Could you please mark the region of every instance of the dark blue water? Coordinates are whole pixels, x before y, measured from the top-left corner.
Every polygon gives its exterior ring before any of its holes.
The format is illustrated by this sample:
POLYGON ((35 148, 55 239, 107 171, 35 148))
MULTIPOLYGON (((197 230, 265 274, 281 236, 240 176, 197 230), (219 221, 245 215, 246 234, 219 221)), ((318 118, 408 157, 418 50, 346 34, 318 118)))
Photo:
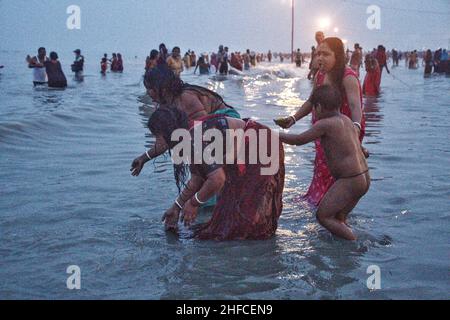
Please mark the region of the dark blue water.
MULTIPOLYGON (((286 148, 286 184, 283 210, 276 237, 267 241, 229 242, 222 243, 194 241, 167 235, 160 221, 162 215, 177 195, 170 160, 167 156, 147 165, 140 177, 132 178, 129 170, 131 161, 155 141, 144 126, 153 109, 141 81, 143 70, 141 59, 125 61, 125 74, 109 74, 102 79, 96 62, 88 62, 85 81, 81 84, 72 80, 69 70, 69 57, 62 61, 69 79, 69 88, 63 91, 35 90, 31 84, 31 73, 23 62, 24 53, 1 51, 2 63, 7 65, 0 76, 0 299, 291 299, 380 299, 449 299, 450 125, 450 78, 441 77, 423 78, 421 70, 407 70, 402 66, 392 71, 395 78, 384 74, 381 97, 364 102, 368 125, 365 145, 371 152, 369 163, 373 180, 371 189, 350 216, 350 222, 359 237, 356 243, 337 240, 317 224, 313 210, 295 199, 307 190, 312 174, 314 155, 313 145, 286 148), (66 267, 77 264, 81 270, 81 290, 68 291, 66 267), (367 288, 367 267, 378 265, 381 271, 381 290, 371 291, 367 288)), ((311 84, 305 79, 306 69, 296 70, 288 64, 263 64, 243 77, 231 76, 226 79, 193 76, 189 70, 183 76, 185 81, 207 86, 221 94, 246 117, 251 116, 272 127, 272 119, 292 113, 309 95, 311 84)), ((308 128, 310 118, 299 122, 291 131, 299 132, 308 128)), ((200 219, 209 218, 206 212, 200 219)))

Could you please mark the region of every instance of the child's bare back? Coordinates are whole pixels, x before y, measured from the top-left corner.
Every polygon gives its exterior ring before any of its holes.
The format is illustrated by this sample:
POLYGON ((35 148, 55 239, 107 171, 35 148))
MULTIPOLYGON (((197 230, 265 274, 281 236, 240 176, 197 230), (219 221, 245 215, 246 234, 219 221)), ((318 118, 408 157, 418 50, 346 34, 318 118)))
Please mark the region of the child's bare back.
POLYGON ((336 180, 346 178, 355 177, 363 173, 368 172, 368 166, 359 139, 359 135, 357 128, 347 116, 340 114, 335 116, 318 121, 321 122, 325 122, 325 134, 321 136, 321 144, 325 152, 327 160, 327 164, 330 172, 336 180))
POLYGON ((299 135, 280 133, 280 140, 285 143, 296 145, 302 145, 319 139, 326 155, 328 168, 336 180, 320 202, 316 215, 321 225, 337 236, 350 240, 356 240, 356 237, 348 226, 346 220, 348 215, 367 192, 370 186, 370 177, 368 167, 359 138, 358 128, 348 117, 339 113, 339 95, 335 89, 329 86, 318 87, 312 97, 313 104, 319 119, 311 129, 299 135))

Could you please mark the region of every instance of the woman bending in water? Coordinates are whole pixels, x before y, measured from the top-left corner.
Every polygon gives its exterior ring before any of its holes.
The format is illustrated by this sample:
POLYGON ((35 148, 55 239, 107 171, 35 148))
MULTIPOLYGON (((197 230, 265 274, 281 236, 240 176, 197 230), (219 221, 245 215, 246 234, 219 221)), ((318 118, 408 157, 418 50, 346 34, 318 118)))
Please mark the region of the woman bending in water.
MULTIPOLYGON (((166 230, 176 231, 181 213, 181 220, 187 226, 191 225, 196 219, 198 208, 211 197, 218 194, 218 201, 210 221, 195 227, 194 237, 198 239, 223 241, 228 240, 244 240, 248 239, 257 240, 268 239, 274 235, 278 225, 278 220, 282 210, 282 196, 285 176, 283 147, 281 143, 273 146, 278 157, 274 156, 271 164, 262 164, 258 156, 256 163, 241 165, 236 164, 236 152, 232 161, 228 162, 227 147, 223 145, 223 161, 206 164, 204 159, 198 164, 188 166, 184 164, 174 165, 175 176, 179 190, 185 185, 185 188, 164 215, 166 230), (263 174, 262 169, 274 165, 276 169, 270 174, 263 174), (185 184, 188 168, 191 174, 191 179, 185 184)), ((246 145, 246 155, 250 154, 249 140, 244 136, 247 132, 256 132, 259 141, 253 141, 258 149, 261 144, 268 150, 272 150, 272 130, 252 120, 244 120, 227 117, 223 115, 207 115, 197 119, 195 126, 189 123, 187 115, 178 108, 159 108, 150 118, 148 126, 153 135, 162 136, 168 148, 172 149, 178 142, 171 141, 172 133, 178 129, 190 129, 191 136, 190 143, 194 149, 194 131, 200 130, 202 134, 211 129, 218 130, 225 141, 228 129, 237 130, 243 130, 244 135, 240 136, 236 137, 236 145, 246 145), (259 132, 266 132, 265 136, 259 132)), ((202 147, 202 154, 205 149, 210 147, 212 142, 203 142, 202 147)), ((259 156, 259 150, 255 149, 255 154, 259 156)))
MULTIPOLYGON (((240 118, 239 113, 232 107, 227 104, 220 95, 206 88, 185 83, 179 78, 165 65, 161 65, 146 73, 144 83, 148 93, 152 100, 159 104, 159 108, 175 108, 187 114, 190 123, 204 116, 211 114, 222 114, 234 118, 240 118)), ((140 156, 133 161, 131 170, 133 176, 138 176, 146 163, 164 153, 169 149, 164 140, 161 136, 156 135, 156 140, 155 144, 151 149, 140 156)))

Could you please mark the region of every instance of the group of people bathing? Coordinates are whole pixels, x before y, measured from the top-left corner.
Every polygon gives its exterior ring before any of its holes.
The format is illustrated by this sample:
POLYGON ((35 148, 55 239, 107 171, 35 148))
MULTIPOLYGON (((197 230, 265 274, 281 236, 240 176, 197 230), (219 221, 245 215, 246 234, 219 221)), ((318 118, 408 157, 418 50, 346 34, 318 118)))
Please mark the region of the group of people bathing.
MULTIPOLYGON (((48 58, 47 55, 46 48, 42 47, 38 49, 38 54, 32 58, 29 54, 26 59, 29 68, 33 69, 33 83, 35 87, 37 86, 48 85, 49 88, 63 89, 67 87, 67 80, 60 63, 58 55, 56 52, 51 52, 48 58)), ((78 49, 74 51, 75 55, 75 60, 71 67, 75 75, 75 80, 83 80, 84 57, 81 55, 81 51, 78 49)))
MULTIPOLYGON (((45 47, 38 48, 38 54, 32 58, 29 54, 26 59, 29 68, 33 69, 33 83, 35 87, 37 86, 46 85, 50 88, 62 89, 67 87, 67 79, 62 68, 57 52, 51 52, 47 58, 47 53, 45 47)), ((101 61, 101 73, 105 76, 109 64, 111 72, 122 72, 124 71, 122 56, 120 53, 113 53, 112 59, 108 59, 107 54, 105 54, 101 61)), ((82 81, 85 61, 80 49, 77 49, 73 51, 75 55, 75 59, 71 67, 72 72, 74 72, 76 82, 77 81, 82 81)))
POLYGON ((151 51, 150 55, 146 58, 145 68, 146 72, 160 65, 166 65, 178 78, 184 70, 195 66, 194 75, 199 68, 200 75, 206 75, 211 73, 211 67, 214 66, 216 71, 214 72, 224 75, 228 74, 229 64, 242 72, 242 65, 240 65, 240 60, 237 59, 234 53, 232 53, 230 58, 228 51, 228 47, 220 46, 217 54, 213 53, 210 58, 207 53, 202 53, 198 60, 194 51, 188 51, 182 59, 181 55, 181 51, 179 47, 174 47, 169 55, 168 49, 163 42, 159 47, 159 51, 155 49, 151 51))
MULTIPOLYGON (((320 224, 338 237, 350 240, 357 240, 347 221, 348 215, 370 188, 370 177, 366 160, 367 152, 362 146, 365 130, 365 121, 362 105, 362 92, 358 77, 346 63, 344 44, 339 38, 323 38, 316 51, 318 69, 314 82, 314 88, 309 99, 291 116, 275 120, 280 127, 287 129, 311 113, 313 127, 302 134, 279 133, 251 119, 241 119, 239 113, 224 101, 220 95, 205 88, 185 83, 164 63, 146 71, 144 84, 150 97, 159 105, 148 121, 148 128, 156 139, 154 146, 133 161, 130 169, 132 176, 138 176, 147 162, 174 148, 179 143, 171 139, 172 133, 178 129, 190 130, 191 134, 195 129, 205 131, 211 128, 217 129, 225 135, 226 129, 268 131, 266 150, 270 150, 273 136, 280 141, 278 163, 279 170, 274 175, 261 175, 261 169, 265 166, 258 157, 257 164, 208 164, 204 162, 195 165, 179 164, 174 165, 175 179, 179 193, 172 206, 163 214, 166 230, 177 231, 180 220, 188 227, 195 221, 200 206, 214 196, 218 197, 211 219, 206 223, 193 226, 193 236, 198 239, 228 240, 265 239, 274 236, 283 207, 282 199, 285 177, 283 144, 300 145, 315 142, 316 152, 313 178, 305 198, 311 203, 318 206, 316 215, 320 224)), ((249 144, 244 135, 241 139, 237 144, 249 144)), ((204 143, 202 147, 207 148, 209 143, 204 143)))
POLYGON ((194 75, 198 68, 201 75, 208 74, 210 73, 210 65, 209 60, 206 53, 202 54, 198 60, 196 60, 196 55, 194 51, 188 51, 182 59, 181 56, 181 50, 177 46, 173 48, 171 53, 169 54, 168 50, 165 44, 163 43, 159 45, 159 50, 155 49, 151 51, 149 56, 147 56, 145 65, 145 69, 146 73, 155 68, 162 65, 166 65, 175 75, 176 77, 180 77, 185 68, 188 69, 195 66, 194 75))
POLYGON ((108 69, 108 65, 110 65, 110 71, 113 72, 118 72, 120 73, 124 71, 123 59, 121 53, 113 53, 111 59, 108 59, 108 54, 107 56, 106 52, 101 60, 101 74, 105 76, 108 69))
MULTIPOLYGON (((213 52, 211 56, 205 52, 200 55, 198 59, 194 51, 188 50, 182 58, 180 47, 174 47, 170 54, 164 42, 159 46, 159 50, 154 49, 146 59, 145 66, 145 72, 162 64, 167 64, 178 78, 183 71, 195 67, 194 74, 199 70, 199 75, 207 75, 213 72, 223 75, 227 75, 230 71, 230 66, 240 72, 248 70, 266 59, 271 63, 273 55, 269 49, 268 55, 256 53, 247 49, 244 53, 238 52, 230 52, 228 47, 220 45, 217 52, 213 52)), ((295 54, 295 61, 298 67, 301 67, 301 63, 305 60, 299 48, 295 54)), ((280 53, 279 56, 282 63, 284 60, 284 55, 280 53)))
POLYGON ((450 58, 448 53, 446 49, 440 48, 433 53, 429 48, 426 52, 423 57, 423 64, 425 67, 425 76, 429 76, 432 73, 444 74, 450 75, 450 58))

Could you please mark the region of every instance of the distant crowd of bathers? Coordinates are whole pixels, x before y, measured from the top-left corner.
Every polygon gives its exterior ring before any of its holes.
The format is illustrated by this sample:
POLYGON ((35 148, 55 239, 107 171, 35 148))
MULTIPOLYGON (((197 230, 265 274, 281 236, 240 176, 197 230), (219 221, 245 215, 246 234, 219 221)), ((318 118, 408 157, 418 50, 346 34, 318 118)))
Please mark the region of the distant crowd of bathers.
MULTIPOLYGON (((319 68, 317 61, 317 55, 316 48, 324 38, 323 32, 318 31, 316 35, 317 46, 313 46, 310 53, 303 53, 298 49, 291 53, 274 52, 260 53, 246 49, 243 53, 239 51, 231 52, 228 47, 220 45, 217 52, 208 53, 203 51, 198 57, 194 50, 188 50, 182 57, 180 47, 175 46, 170 53, 165 44, 160 44, 159 50, 153 49, 145 60, 145 72, 159 65, 165 64, 179 77, 184 70, 194 69, 195 75, 198 69, 200 75, 218 74, 223 75, 238 74, 256 67, 259 63, 277 60, 281 63, 289 59, 299 68, 308 60, 309 64, 309 70, 308 79, 313 80, 319 68)), ((382 44, 370 51, 365 51, 357 42, 353 50, 347 49, 346 62, 359 77, 361 68, 365 66, 366 76, 363 87, 364 93, 370 96, 378 95, 380 91, 381 78, 384 68, 389 73, 388 61, 392 60, 392 67, 397 67, 400 60, 405 60, 405 66, 410 69, 419 69, 421 59, 425 77, 429 77, 432 73, 450 75, 450 68, 449 55, 446 49, 440 48, 433 52, 429 49, 425 51, 416 50, 403 52, 396 49, 388 51, 382 44)), ((34 86, 46 85, 50 88, 67 88, 67 80, 56 52, 52 51, 47 58, 46 48, 40 47, 36 56, 32 57, 28 55, 26 59, 29 68, 33 69, 33 82, 34 86)), ((104 77, 107 72, 120 73, 124 72, 124 65, 121 53, 113 53, 110 60, 105 52, 100 62, 100 72, 104 77)), ((85 59, 79 48, 73 51, 75 58, 71 66, 76 81, 83 81, 83 75, 85 59)), ((5 68, 1 64, 0 69, 5 68)))
MULTIPOLYGON (((198 69, 200 75, 208 75, 212 73, 223 75, 227 75, 231 73, 247 71, 255 67, 260 63, 265 61, 272 62, 273 59, 278 59, 283 63, 285 59, 291 58, 291 54, 281 53, 272 53, 270 49, 267 53, 257 53, 248 49, 243 54, 239 51, 231 52, 227 46, 220 45, 217 52, 213 52, 209 54, 206 52, 201 53, 198 57, 195 51, 189 49, 182 58, 179 46, 174 47, 170 53, 165 44, 163 43, 159 45, 159 50, 153 49, 150 54, 146 59, 145 68, 146 72, 164 63, 179 77, 183 71, 191 68, 195 68, 194 73, 195 75, 198 69)), ((299 48, 293 55, 297 67, 301 67, 302 63, 306 60, 299 48)))

